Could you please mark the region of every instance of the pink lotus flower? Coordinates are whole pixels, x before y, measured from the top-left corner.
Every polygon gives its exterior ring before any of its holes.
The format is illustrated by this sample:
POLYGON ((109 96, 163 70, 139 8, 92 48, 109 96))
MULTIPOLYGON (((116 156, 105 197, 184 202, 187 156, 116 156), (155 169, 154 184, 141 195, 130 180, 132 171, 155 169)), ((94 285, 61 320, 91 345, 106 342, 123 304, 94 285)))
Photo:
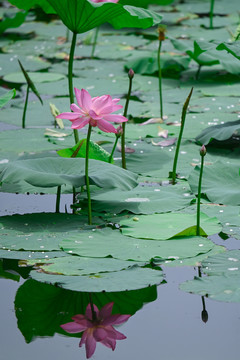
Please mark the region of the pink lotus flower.
POLYGON ((79 344, 80 348, 85 343, 86 351, 86 357, 89 358, 94 354, 96 347, 96 342, 99 342, 108 347, 114 350, 116 346, 116 340, 121 340, 126 338, 126 336, 116 330, 112 325, 118 325, 128 320, 131 315, 125 315, 117 314, 111 315, 113 304, 113 302, 107 304, 99 311, 96 305, 93 305, 94 315, 92 311, 91 306, 89 303, 86 309, 85 315, 80 314, 72 317, 75 322, 71 322, 61 325, 60 325, 66 332, 71 333, 76 333, 84 331, 81 340, 79 344))
POLYGON ((120 123, 128 121, 128 119, 121 115, 113 114, 112 113, 122 108, 122 106, 117 104, 120 99, 114 99, 109 95, 105 95, 98 97, 91 97, 87 90, 83 89, 81 90, 74 88, 77 101, 79 106, 75 104, 71 104, 70 109, 71 107, 72 112, 68 112, 62 113, 55 118, 57 118, 70 120, 72 123, 71 129, 80 129, 88 124, 94 127, 98 126, 101 131, 107 132, 111 132, 116 133, 117 131, 113 125, 108 122, 120 123))
POLYGON ((91 0, 92 2, 97 3, 110 3, 108 2, 114 3, 116 3, 120 0, 91 0))

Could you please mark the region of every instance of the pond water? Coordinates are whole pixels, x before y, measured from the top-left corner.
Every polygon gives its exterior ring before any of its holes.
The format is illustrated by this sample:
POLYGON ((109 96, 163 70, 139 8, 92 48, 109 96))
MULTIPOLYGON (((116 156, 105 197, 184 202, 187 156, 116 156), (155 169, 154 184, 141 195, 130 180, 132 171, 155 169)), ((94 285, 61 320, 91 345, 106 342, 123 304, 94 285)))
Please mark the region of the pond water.
MULTIPOLYGON (((219 302, 209 299, 205 299, 205 303, 208 314, 208 320, 206 324, 201 320, 202 300, 200 296, 189 294, 178 289, 179 284, 198 275, 198 270, 190 267, 174 268, 164 267, 166 283, 159 286, 157 291, 158 295, 157 300, 146 304, 124 324, 118 328, 127 336, 126 340, 118 342, 114 353, 98 343, 93 359, 130 359, 134 358, 142 360, 151 357, 172 360, 200 360, 204 359, 219 360, 229 359, 234 360, 239 359, 240 309, 239 304, 219 302)), ((85 349, 77 347, 80 340, 55 333, 53 337, 38 337, 28 345, 18 327, 14 307, 15 294, 18 289, 26 280, 22 279, 18 282, 0 278, 1 294, 1 307, 0 311, 1 325, 1 349, 0 360, 14 360, 18 358, 28 360, 34 358, 34 360, 49 359, 55 357, 61 360, 68 358, 75 360, 85 358, 85 349)), ((12 195, 0 193, 0 215, 12 214, 14 212, 22 213, 27 212, 53 211, 53 196, 25 195, 12 195)), ((62 203, 70 204, 72 198, 68 195, 64 195, 62 203)), ((232 240, 227 240, 228 248, 236 248, 237 244, 232 240)), ((215 242, 219 244, 223 242, 215 237, 215 242)))

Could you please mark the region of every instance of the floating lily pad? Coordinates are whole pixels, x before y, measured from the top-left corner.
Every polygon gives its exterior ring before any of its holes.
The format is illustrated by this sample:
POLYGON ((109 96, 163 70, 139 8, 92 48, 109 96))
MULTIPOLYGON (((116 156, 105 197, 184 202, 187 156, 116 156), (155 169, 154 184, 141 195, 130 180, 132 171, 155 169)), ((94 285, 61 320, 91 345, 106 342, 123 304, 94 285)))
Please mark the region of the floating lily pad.
POLYGON ((118 190, 104 192, 100 191, 101 192, 92 193, 92 206, 95 211, 102 212, 119 213, 126 210, 136 214, 142 214, 163 213, 180 209, 189 205, 193 198, 191 194, 180 186, 156 187, 147 187, 139 186, 129 191, 116 191, 118 190))
POLYGON ((202 295, 206 295, 210 298, 221 301, 232 302, 240 302, 240 289, 239 285, 240 271, 240 251, 238 250, 227 251, 227 252, 210 257, 203 261, 202 265, 203 267, 203 272, 210 276, 200 278, 198 277, 191 281, 188 281, 180 285, 181 290, 202 295))
MULTIPOLYGON (((166 260, 161 264, 163 265, 168 267, 185 266, 201 266, 202 262, 209 257, 217 254, 222 253, 226 251, 225 247, 216 245, 214 245, 212 249, 209 251, 203 254, 200 254, 195 257, 178 260, 180 259, 177 259, 172 261, 170 260, 166 260)), ((161 261, 159 261, 160 265, 161 263, 161 261)))
POLYGON ((202 237, 186 237, 177 239, 173 239, 170 241, 161 241, 137 239, 122 235, 119 231, 107 228, 103 229, 95 229, 95 231, 84 231, 77 233, 67 235, 60 244, 61 248, 68 253, 84 256, 93 257, 111 257, 124 260, 145 261, 143 262, 149 261, 153 258, 156 258, 165 260, 169 259, 173 260, 194 257, 202 253, 206 253, 214 247, 214 244, 209 240, 202 237))
POLYGON ((40 249, 37 251, 15 251, 10 249, 8 250, 0 250, 0 258, 7 259, 27 260, 32 259, 45 259, 45 261, 49 258, 58 258, 63 257, 68 255, 65 252, 61 251, 39 251, 40 249))
MULTIPOLYGON (((17 215, 9 216, 0 217, 0 233, 1 237, 0 244, 0 249, 19 250, 44 251, 56 250, 60 250, 59 245, 58 244, 72 231, 79 231, 87 223, 87 219, 82 216, 64 214, 44 213, 40 213, 36 214, 17 215)), ((9 252, 10 257, 11 252, 9 252)))
POLYGON ((33 265, 45 273, 59 275, 73 276, 88 275, 109 272, 118 271, 129 268, 138 264, 132 261, 133 262, 128 261, 112 259, 107 258, 103 259, 99 258, 98 259, 94 258, 83 257, 77 256, 68 256, 61 258, 50 258, 43 260, 29 260, 25 263, 28 265, 33 265))
POLYGON ((150 268, 141 268, 136 266, 129 269, 113 272, 109 272, 98 274, 79 276, 50 275, 31 270, 30 277, 41 282, 55 284, 63 288, 75 291, 98 292, 104 292, 102 291, 111 292, 141 289, 148 286, 159 284, 163 281, 163 276, 162 271, 149 269, 150 268))
MULTIPOLYGON (((64 79, 65 77, 64 75, 55 73, 32 72, 28 72, 28 74, 33 82, 35 83, 50 82, 54 81, 55 82, 64 79)), ((14 83, 24 83, 27 81, 22 73, 23 72, 17 72, 13 73, 10 73, 4 76, 3 79, 4 81, 14 83)))
MULTIPOLYGON (((132 217, 128 219, 120 221, 122 232, 125 235, 139 238, 160 240, 164 240, 180 236, 192 236, 196 235, 196 215, 191 214, 177 213, 169 213, 165 214, 142 215, 138 217, 132 217)), ((201 216, 201 235, 209 235, 221 232, 221 226, 216 218, 211 218, 206 215, 202 213, 201 216)))
MULTIPOLYGON (((224 163, 219 161, 214 164, 209 166, 204 167, 203 175, 202 188, 202 193, 206 194, 209 200, 214 203, 230 205, 240 205, 240 196, 239 189, 240 181, 239 170, 239 166, 234 164, 224 163)), ((188 180, 190 186, 193 192, 197 194, 197 187, 199 175, 199 166, 196 166, 192 172, 188 180)))

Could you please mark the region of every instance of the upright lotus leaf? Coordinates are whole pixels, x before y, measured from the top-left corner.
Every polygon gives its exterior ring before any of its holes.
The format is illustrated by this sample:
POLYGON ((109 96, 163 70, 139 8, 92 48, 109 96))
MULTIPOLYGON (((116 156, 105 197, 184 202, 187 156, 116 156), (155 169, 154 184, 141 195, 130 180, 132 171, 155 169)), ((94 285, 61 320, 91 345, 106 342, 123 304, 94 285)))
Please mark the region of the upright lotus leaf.
MULTIPOLYGON (((202 185, 202 193, 207 195, 208 199, 213 203, 229 205, 240 205, 240 195, 239 188, 240 184, 239 167, 234 164, 228 164, 221 161, 217 161, 217 162, 209 166, 205 166, 204 171, 204 175, 202 185)), ((197 193, 197 188, 199 173, 199 166, 196 166, 194 170, 190 174, 188 181, 193 193, 197 193)))
POLYGON ((27 10, 29 10, 34 7, 40 7, 47 13, 54 13, 54 11, 50 4, 49 4, 47 0, 10 0, 9 2, 20 9, 27 10))
POLYGON ((224 69, 233 74, 240 74, 240 64, 238 60, 238 55, 234 51, 235 55, 229 51, 229 54, 219 53, 221 46, 218 50, 219 44, 215 42, 197 41, 192 42, 184 40, 171 39, 173 46, 179 51, 187 53, 194 61, 196 61, 199 67, 206 66, 210 66, 218 64, 222 65, 224 69))
MULTIPOLYGON (((26 160, 20 160, 11 162, 6 165, 0 175, 0 183, 16 184, 23 181, 37 187, 52 187, 64 185, 70 185, 77 188, 85 184, 85 176, 84 165, 85 159, 81 158, 67 158, 49 157, 47 158, 42 158, 26 160)), ((131 172, 105 162, 95 160, 91 159, 90 162, 90 168, 89 172, 90 184, 108 188, 118 188, 124 190, 137 186, 137 176, 131 172)))
POLYGON ((106 22, 110 23, 114 28, 119 29, 125 27, 134 27, 147 28, 157 24, 162 20, 162 16, 154 12, 148 10, 130 6, 113 3, 95 3, 85 0, 48 0, 49 4, 52 6, 63 22, 73 33, 83 33, 92 29, 106 22))
POLYGON ((0 108, 1 108, 5 105, 13 98, 16 96, 16 91, 17 90, 13 89, 9 91, 2 96, 0 98, 0 108))
POLYGON ((27 15, 27 12, 19 12, 15 14, 14 17, 8 17, 5 13, 2 20, 1 18, 0 27, 0 34, 4 32, 6 30, 10 28, 16 28, 18 27, 24 22, 27 15))
MULTIPOLYGON (((66 290, 57 286, 41 283, 31 279, 22 284, 19 288, 16 294, 15 301, 15 306, 16 316, 18 320, 18 326, 28 344, 37 337, 44 336, 52 336, 56 333, 66 334, 60 327, 61 324, 71 321, 71 317, 77 314, 84 314, 89 301, 89 293, 85 292, 75 292, 66 290)), ((113 314, 119 313, 132 315, 138 311, 147 302, 155 301, 157 297, 157 293, 156 286, 152 286, 143 289, 125 292, 98 293, 92 292, 92 301, 100 308, 110 302, 114 301, 113 314)), ((78 336, 81 334, 72 334, 72 336, 78 336)))
POLYGON ((231 54, 239 60, 240 60, 240 49, 239 42, 236 42, 232 44, 222 43, 221 43, 215 48, 220 51, 224 50, 231 54))
POLYGON ((216 56, 213 55, 211 51, 212 50, 217 46, 213 44, 201 41, 194 41, 193 43, 189 41, 185 41, 181 40, 171 39, 171 41, 174 47, 178 50, 186 53, 194 60, 200 65, 208 65, 206 66, 214 65, 219 63, 219 61, 216 56))
POLYGON ((235 120, 237 121, 233 121, 227 122, 223 124, 215 125, 208 127, 201 132, 196 138, 196 141, 200 143, 205 145, 209 144, 212 140, 215 140, 222 141, 230 139, 234 134, 237 135, 240 133, 240 120, 235 120))
MULTIPOLYGON (((63 149, 56 152, 62 157, 72 157, 72 158, 76 157, 80 157, 85 158, 86 154, 86 139, 81 139, 74 147, 65 149, 63 149)), ((96 143, 92 141, 90 141, 89 148, 89 158, 101 161, 109 162, 110 152, 109 154, 106 150, 96 143)), ((59 120, 61 119, 56 119, 59 120)))

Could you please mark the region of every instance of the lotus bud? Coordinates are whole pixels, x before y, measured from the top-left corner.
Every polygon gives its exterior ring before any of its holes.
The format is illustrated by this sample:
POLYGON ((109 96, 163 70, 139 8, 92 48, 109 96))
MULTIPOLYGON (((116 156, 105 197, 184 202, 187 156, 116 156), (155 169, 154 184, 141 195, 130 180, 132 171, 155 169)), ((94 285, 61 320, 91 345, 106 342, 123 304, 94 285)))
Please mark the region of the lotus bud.
POLYGON ((120 135, 121 137, 123 133, 123 129, 121 125, 119 125, 116 130, 117 130, 116 136, 120 137, 120 135))
POLYGON ((201 157, 204 157, 205 156, 207 151, 205 145, 202 145, 201 150, 200 148, 200 153, 201 157))
POLYGON ((128 75, 129 79, 133 79, 135 73, 134 73, 133 69, 130 69, 128 73, 128 75))
POLYGON ((208 319, 208 312, 204 309, 201 314, 202 321, 205 323, 207 323, 208 319))

